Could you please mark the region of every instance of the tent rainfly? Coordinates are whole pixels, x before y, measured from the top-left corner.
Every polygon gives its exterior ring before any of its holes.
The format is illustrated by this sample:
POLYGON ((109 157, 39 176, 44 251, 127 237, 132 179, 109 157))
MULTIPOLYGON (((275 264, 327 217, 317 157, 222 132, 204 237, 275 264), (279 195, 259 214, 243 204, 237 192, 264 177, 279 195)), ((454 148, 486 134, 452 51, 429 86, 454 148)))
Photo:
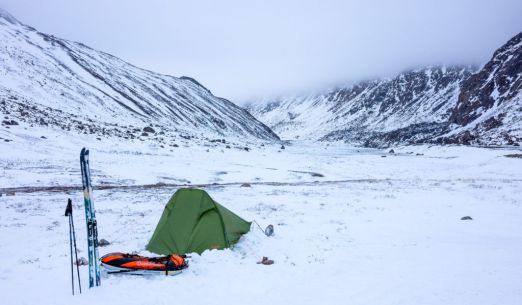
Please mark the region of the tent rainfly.
POLYGON ((175 254, 181 255, 194 252, 199 254, 208 249, 221 249, 229 247, 236 243, 243 234, 247 233, 250 229, 251 222, 246 221, 221 205, 213 200, 204 190, 185 188, 176 191, 167 204, 156 228, 146 248, 150 252, 166 255, 175 254))

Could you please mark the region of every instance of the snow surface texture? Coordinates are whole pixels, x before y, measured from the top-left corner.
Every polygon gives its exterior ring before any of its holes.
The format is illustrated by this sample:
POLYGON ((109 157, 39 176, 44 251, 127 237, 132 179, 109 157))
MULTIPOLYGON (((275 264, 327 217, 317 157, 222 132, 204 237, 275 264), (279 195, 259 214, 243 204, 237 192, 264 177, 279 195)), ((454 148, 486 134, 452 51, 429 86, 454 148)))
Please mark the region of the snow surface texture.
POLYGON ((344 145, 295 143, 284 147, 260 144, 249 151, 219 146, 193 145, 189 147, 165 148, 144 142, 132 143, 112 138, 93 140, 91 135, 73 136, 50 129, 46 139, 17 139, 0 145, 0 204, 3 210, 0 216, 0 256, 3 262, 0 272, 0 293, 4 304, 161 304, 174 302, 196 304, 347 304, 518 304, 522 296, 518 280, 522 277, 520 258, 522 247, 522 201, 519 192, 522 182, 522 159, 504 157, 521 151, 462 147, 396 147, 394 153, 377 150, 350 148, 344 145), (115 251, 147 253, 144 249, 168 200, 178 187, 153 184, 160 182, 202 184, 214 199, 246 219, 255 220, 263 227, 269 224, 275 225, 275 237, 265 237, 255 225, 233 249, 206 251, 201 255, 191 254, 189 269, 175 277, 103 276, 101 288, 87 289, 87 266, 80 267, 84 294, 71 297, 67 217, 62 217, 68 196, 72 198, 80 256, 86 256, 84 215, 81 190, 58 191, 36 191, 47 186, 80 186, 79 151, 82 146, 90 147, 93 186, 120 186, 93 192, 97 215, 100 236, 112 244, 99 250, 101 255, 115 251), (276 262, 269 266, 257 264, 264 255, 276 262), (473 220, 459 220, 464 216, 471 216, 473 220), (240 187, 247 181, 252 187, 240 187))
POLYGON ((131 138, 140 137, 142 127, 153 124, 161 127, 166 137, 175 134, 187 134, 192 136, 219 137, 241 137, 249 139, 278 140, 277 136, 267 127, 255 119, 245 110, 224 99, 216 97, 207 89, 190 77, 177 78, 140 69, 109 54, 94 50, 82 44, 61 39, 42 33, 22 24, 5 12, 0 14, 0 109, 6 122, 23 120, 38 125, 57 125, 64 129, 80 132, 131 138))

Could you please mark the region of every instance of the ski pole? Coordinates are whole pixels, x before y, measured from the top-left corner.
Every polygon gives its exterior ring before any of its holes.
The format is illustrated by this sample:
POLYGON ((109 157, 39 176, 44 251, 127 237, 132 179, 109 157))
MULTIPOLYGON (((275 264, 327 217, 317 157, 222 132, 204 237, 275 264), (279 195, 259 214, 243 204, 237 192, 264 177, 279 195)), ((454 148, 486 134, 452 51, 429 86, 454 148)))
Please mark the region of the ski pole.
POLYGON ((72 246, 73 248, 72 237, 72 229, 71 222, 72 206, 71 201, 69 198, 68 203, 65 212, 65 216, 68 216, 69 226, 69 237, 70 251, 71 271, 71 279, 72 291, 72 295, 74 295, 74 277, 73 258, 73 253, 72 246))
POLYGON ((74 224, 73 218, 72 207, 72 202, 70 198, 67 200, 69 201, 67 202, 71 204, 70 219, 71 219, 72 231, 73 240, 75 255, 77 271, 77 275, 79 288, 80 295, 81 293, 81 282, 79 269, 78 260, 77 249, 74 224))

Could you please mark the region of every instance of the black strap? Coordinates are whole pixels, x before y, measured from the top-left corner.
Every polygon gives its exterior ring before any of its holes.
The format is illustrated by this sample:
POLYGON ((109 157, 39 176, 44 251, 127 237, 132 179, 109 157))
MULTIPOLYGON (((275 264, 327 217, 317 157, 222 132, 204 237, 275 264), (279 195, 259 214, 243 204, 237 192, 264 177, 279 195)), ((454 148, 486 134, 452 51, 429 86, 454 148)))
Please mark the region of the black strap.
POLYGON ((168 255, 167 258, 165 265, 165 275, 168 276, 169 266, 171 255, 168 255))

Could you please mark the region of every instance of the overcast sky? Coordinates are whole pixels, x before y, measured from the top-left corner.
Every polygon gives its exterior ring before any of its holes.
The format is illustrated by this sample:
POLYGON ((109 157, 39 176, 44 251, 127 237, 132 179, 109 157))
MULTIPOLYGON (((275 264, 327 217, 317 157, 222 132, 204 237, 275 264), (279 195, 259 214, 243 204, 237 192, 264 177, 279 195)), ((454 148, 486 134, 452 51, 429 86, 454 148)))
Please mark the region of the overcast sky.
POLYGON ((82 1, 62 0, 0 0, 0 6, 24 23, 55 36, 82 42, 96 49, 108 52, 140 67, 175 76, 187 75, 195 78, 217 95, 239 102, 255 97, 313 90, 367 78, 392 75, 409 68, 433 64, 482 64, 490 58, 495 49, 522 30, 522 0, 459 0, 341 1, 225 0, 187 1, 157 0, 86 0, 82 1))

